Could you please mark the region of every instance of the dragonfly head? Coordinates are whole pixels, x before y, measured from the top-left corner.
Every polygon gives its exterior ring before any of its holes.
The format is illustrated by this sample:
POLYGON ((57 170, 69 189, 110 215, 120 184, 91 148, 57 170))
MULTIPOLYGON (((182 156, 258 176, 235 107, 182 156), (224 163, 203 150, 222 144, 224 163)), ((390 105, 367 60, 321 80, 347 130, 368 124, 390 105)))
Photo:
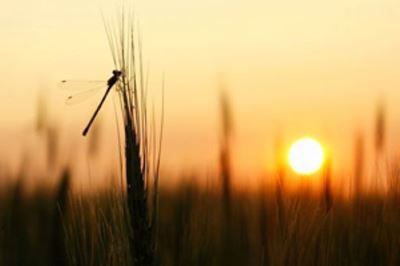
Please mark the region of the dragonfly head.
POLYGON ((120 77, 122 75, 122 71, 118 70, 113 70, 112 72, 115 77, 120 77))

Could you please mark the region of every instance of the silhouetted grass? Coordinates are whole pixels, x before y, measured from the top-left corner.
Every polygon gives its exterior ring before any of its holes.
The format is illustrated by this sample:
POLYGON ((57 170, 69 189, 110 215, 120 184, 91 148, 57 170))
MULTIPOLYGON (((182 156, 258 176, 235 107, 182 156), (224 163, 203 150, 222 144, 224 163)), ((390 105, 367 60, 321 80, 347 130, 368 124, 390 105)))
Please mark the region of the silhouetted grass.
MULTIPOLYGON (((317 197, 306 193, 285 194, 286 205, 285 212, 287 216, 286 235, 279 234, 282 223, 278 219, 276 196, 273 190, 268 190, 263 194, 245 193, 232 190, 232 210, 230 238, 221 237, 220 232, 227 230, 218 189, 210 187, 200 187, 194 184, 183 184, 176 189, 160 191, 160 210, 157 261, 160 265, 398 265, 400 258, 398 246, 400 242, 400 213, 398 202, 386 197, 360 196, 361 211, 355 216, 352 203, 338 197, 328 213, 317 197), (224 249, 229 246, 232 253, 227 255, 224 249), (259 205, 261 196, 264 205, 259 205)), ((21 184, 17 184, 10 192, 2 196, 0 208, 3 229, 0 235, 0 265, 133 265, 133 254, 129 244, 130 223, 124 198, 118 190, 110 189, 91 195, 69 194, 67 199, 65 178, 55 193, 49 193, 42 190, 28 197, 21 192, 21 184), (59 211, 55 212, 54 206, 58 206, 59 211), (60 233, 60 222, 64 226, 60 233)))
MULTIPOLYGON (((156 228, 158 187, 161 147, 161 133, 159 135, 160 143, 155 136, 155 141, 151 142, 147 108, 147 85, 144 76, 141 41, 136 31, 132 15, 123 8, 117 19, 117 24, 105 23, 109 43, 116 69, 122 71, 121 80, 119 84, 119 93, 124 129, 124 154, 127 210, 130 227, 129 241, 132 251, 134 265, 151 266, 155 262, 156 228)), ((154 137, 158 132, 153 132, 154 137)), ((152 129, 156 131, 154 124, 152 129)))

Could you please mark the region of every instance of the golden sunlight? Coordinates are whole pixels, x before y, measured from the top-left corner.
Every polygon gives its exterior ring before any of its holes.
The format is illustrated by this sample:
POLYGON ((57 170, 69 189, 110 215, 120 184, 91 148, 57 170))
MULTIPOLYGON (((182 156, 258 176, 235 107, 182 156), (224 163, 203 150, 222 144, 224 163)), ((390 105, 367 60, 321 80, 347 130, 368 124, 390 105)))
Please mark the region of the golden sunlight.
POLYGON ((323 163, 324 159, 324 151, 320 143, 316 140, 312 138, 307 137, 305 138, 301 138, 291 145, 288 156, 288 161, 291 168, 297 173, 301 175, 309 175, 314 173, 318 171, 321 167, 323 163))

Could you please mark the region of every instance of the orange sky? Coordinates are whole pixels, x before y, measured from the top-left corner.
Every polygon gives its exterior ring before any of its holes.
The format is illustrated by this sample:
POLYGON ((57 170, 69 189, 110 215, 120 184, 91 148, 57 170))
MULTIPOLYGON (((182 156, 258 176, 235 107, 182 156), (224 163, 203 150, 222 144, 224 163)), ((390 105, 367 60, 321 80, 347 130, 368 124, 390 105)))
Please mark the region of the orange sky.
MULTIPOLYGON (((372 132, 375 107, 378 97, 384 95, 388 108, 389 137, 398 135, 400 122, 400 94, 398 89, 400 81, 400 2, 393 0, 302 1, 288 0, 278 1, 250 0, 214 1, 149 0, 134 2, 144 41, 144 52, 151 79, 152 96, 158 104, 162 73, 166 78, 166 122, 164 148, 164 168, 187 171, 197 169, 207 172, 215 168, 217 156, 218 116, 218 85, 221 80, 228 86, 234 109, 236 129, 235 137, 236 167, 242 173, 257 173, 272 166, 272 153, 276 137, 282 133, 286 143, 304 135, 313 135, 332 148, 337 168, 345 170, 350 161, 353 136, 356 129, 362 129, 369 137, 372 132)), ((80 143, 80 132, 95 107, 97 99, 72 108, 64 106, 63 100, 67 96, 56 88, 57 81, 65 78, 86 79, 107 79, 113 66, 100 14, 100 6, 108 17, 114 14, 111 7, 118 1, 54 1, 46 0, 8 2, 0 10, 1 57, 0 70, 0 126, 1 158, 9 157, 9 150, 21 146, 21 139, 35 119, 35 107, 38 89, 46 89, 51 103, 52 117, 80 143)), ((103 127, 113 131, 113 108, 110 100, 102 115, 103 127)), ((400 146, 391 138, 393 152, 400 146)))

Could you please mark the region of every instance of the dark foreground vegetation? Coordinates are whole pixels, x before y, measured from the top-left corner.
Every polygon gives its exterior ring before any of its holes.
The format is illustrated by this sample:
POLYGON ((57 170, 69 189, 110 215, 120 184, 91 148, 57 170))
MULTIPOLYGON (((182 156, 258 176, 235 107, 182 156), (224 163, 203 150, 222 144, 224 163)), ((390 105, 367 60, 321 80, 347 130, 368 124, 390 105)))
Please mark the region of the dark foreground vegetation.
MULTIPOLYGON (((227 213, 218 186, 205 188, 192 184, 183 184, 173 190, 160 189, 160 208, 155 257, 155 265, 400 265, 400 199, 396 194, 383 197, 365 197, 351 201, 335 198, 329 209, 324 198, 306 192, 295 194, 276 193, 276 189, 262 189, 258 192, 232 192, 231 211, 227 213)), ((70 192, 67 173, 58 187, 51 194, 48 190, 39 190, 33 193, 24 193, 22 183, 9 188, 7 193, 1 194, 0 209, 0 265, 133 265, 129 236, 130 226, 125 197, 118 191, 111 189, 98 193, 81 195, 70 192)))

